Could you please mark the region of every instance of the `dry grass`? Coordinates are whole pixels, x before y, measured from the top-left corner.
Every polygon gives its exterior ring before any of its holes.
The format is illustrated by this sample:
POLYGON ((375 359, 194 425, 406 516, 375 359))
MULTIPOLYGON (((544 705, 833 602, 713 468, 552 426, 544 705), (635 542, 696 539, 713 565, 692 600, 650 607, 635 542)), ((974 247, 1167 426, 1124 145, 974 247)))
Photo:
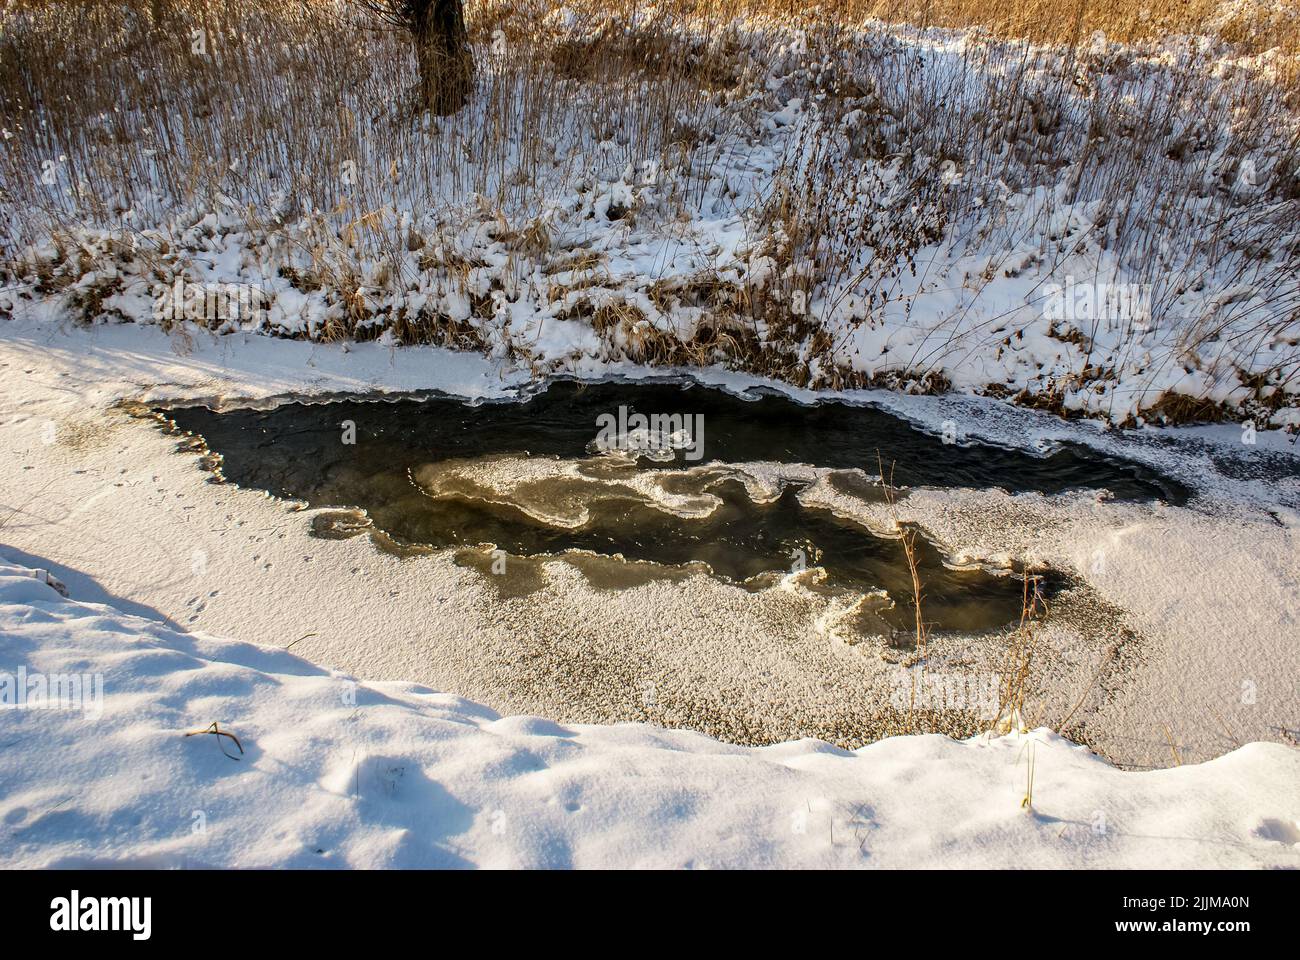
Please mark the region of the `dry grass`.
POLYGON ((993 728, 996 733, 1003 734, 1028 728, 1025 716, 1026 702, 1032 692, 1031 683, 1033 666, 1037 648, 1037 625, 1046 614, 1045 603, 1040 591, 1040 580, 1026 568, 1023 578, 1022 614, 1017 628, 1009 635, 1001 677, 999 702, 993 728))
MULTIPOLYGON (((1248 335, 1271 344, 1300 314, 1287 284, 1300 266, 1300 248, 1279 246, 1300 201, 1300 137, 1291 133, 1299 98, 1296 2, 1229 9, 1205 0, 1152 8, 1135 0, 1087 2, 952 0, 915 5, 844 0, 717 5, 676 0, 647 9, 628 0, 579 0, 558 8, 538 0, 485 0, 468 4, 469 28, 481 69, 472 105, 451 118, 413 115, 402 97, 417 72, 407 39, 343 3, 276 4, 268 0, 158 0, 152 3, 20 1, 0 12, 0 120, 7 146, 0 173, 0 283, 36 281, 40 293, 64 291, 87 318, 109 314, 122 277, 97 269, 110 256, 164 282, 189 267, 181 252, 219 243, 229 227, 201 224, 205 212, 238 219, 245 242, 272 257, 297 290, 328 292, 328 314, 293 336, 370 339, 390 330, 399 340, 491 349, 496 312, 545 274, 547 303, 595 324, 606 355, 655 363, 724 364, 814 387, 884 385, 926 392, 947 386, 939 357, 926 352, 889 359, 865 373, 850 340, 891 310, 910 319, 910 288, 928 267, 918 254, 952 235, 983 244, 993 254, 970 290, 1024 268, 1009 251, 1068 201, 1100 205, 1108 255, 1151 290, 1157 327, 1214 266, 1216 284, 1256 286, 1272 310, 1249 318, 1248 335), (695 270, 663 265, 642 297, 621 289, 571 209, 599 181, 622 169, 655 172, 654 190, 596 211, 600 230, 636 230, 666 245, 699 243, 689 229, 704 217, 740 216, 760 270, 739 271, 705 249, 693 253, 695 270), (819 121, 801 124, 757 186, 735 167, 762 132, 765 112, 794 96, 817 105, 819 121), (915 50, 868 21, 976 28, 948 73, 919 68, 915 50), (1065 192, 1031 213, 993 215, 990 184, 1026 192, 1058 184, 1065 192), (1187 44, 1174 56, 1098 44, 1098 30, 1110 41, 1145 43, 1179 32, 1213 35, 1218 46, 1187 44), (432 279, 435 291, 465 300, 467 310, 395 302, 388 294, 432 279), (1232 191, 1236 170, 1267 155, 1266 186, 1248 202, 1232 191), (1247 58, 1270 48, 1274 54, 1220 72, 1225 53, 1247 58), (484 259, 484 238, 506 249, 506 264, 484 259), (654 315, 692 317, 685 334, 654 315), (87 243, 84 227, 109 232, 103 243, 87 243), (1210 161, 1223 167, 1219 183, 1206 179, 1210 161)), ((1230 303, 1186 333, 1189 347, 1243 337, 1230 303)), ((1300 371, 1283 357, 1257 371, 1259 399, 1284 397, 1300 371)), ((1093 363, 1029 401, 1059 407, 1064 392, 1107 380, 1108 366, 1093 363)), ((1040 258, 1047 266, 1070 255, 1071 237, 1051 237, 1040 258)), ((1199 416, 1172 399, 1160 413, 1199 416)), ((993 325, 971 335, 993 341, 1005 332, 993 325)))
POLYGON ((881 479, 882 490, 903 549, 911 580, 914 611, 914 634, 919 661, 924 663, 929 638, 930 626, 924 619, 922 608, 924 593, 919 571, 919 562, 916 547, 918 533, 915 527, 903 524, 899 518, 897 508, 897 493, 893 478, 894 470, 893 462, 887 474, 883 467, 883 461, 878 452, 878 472, 881 479))

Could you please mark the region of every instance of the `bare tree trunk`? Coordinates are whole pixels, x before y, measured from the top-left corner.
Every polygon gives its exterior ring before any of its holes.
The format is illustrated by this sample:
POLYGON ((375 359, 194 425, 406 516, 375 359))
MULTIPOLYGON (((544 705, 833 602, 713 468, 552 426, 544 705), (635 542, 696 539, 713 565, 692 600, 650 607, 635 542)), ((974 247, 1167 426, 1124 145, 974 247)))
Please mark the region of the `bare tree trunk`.
POLYGON ((440 115, 453 114, 463 107, 473 87, 474 64, 464 20, 462 0, 419 0, 411 4, 412 26, 420 75, 420 91, 425 107, 440 115))

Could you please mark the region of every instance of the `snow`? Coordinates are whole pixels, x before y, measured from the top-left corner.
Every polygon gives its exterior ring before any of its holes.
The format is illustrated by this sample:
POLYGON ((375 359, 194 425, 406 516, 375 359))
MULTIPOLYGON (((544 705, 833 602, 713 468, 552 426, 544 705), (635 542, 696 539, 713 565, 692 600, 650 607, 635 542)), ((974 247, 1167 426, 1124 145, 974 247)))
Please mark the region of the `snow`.
POLYGON ((478 704, 412 684, 366 682, 313 665, 284 650, 224 640, 60 595, 27 568, 0 560, 0 673, 100 676, 104 685, 100 709, 13 707, 0 714, 5 744, 0 753, 0 862, 7 866, 372 867, 859 867, 1296 867, 1300 862, 1300 753, 1276 744, 1253 743, 1207 763, 1154 772, 1124 773, 1046 730, 957 741, 938 736, 891 738, 849 753, 811 738, 759 749, 730 746, 698 734, 639 725, 563 725, 528 715, 503 717, 478 704), (202 733, 215 722, 235 740, 202 733), (1032 760, 1032 805, 1022 807, 1032 760))

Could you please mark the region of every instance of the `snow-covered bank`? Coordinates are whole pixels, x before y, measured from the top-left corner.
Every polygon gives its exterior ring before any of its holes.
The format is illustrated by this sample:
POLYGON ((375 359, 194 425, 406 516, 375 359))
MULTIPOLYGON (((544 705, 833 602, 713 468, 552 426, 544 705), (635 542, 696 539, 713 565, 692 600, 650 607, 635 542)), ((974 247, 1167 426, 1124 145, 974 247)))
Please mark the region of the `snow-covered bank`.
MULTIPOLYGON (((638 9, 590 20, 566 6, 518 1, 481 14, 503 18, 479 39, 480 89, 457 117, 403 122, 374 116, 398 81, 409 52, 344 9, 307 29, 273 4, 239 11, 211 52, 213 97, 247 106, 213 115, 200 133, 172 125, 207 108, 173 71, 194 69, 185 30, 153 29, 127 4, 91 44, 64 50, 56 63, 30 66, 31 100, 0 119, 14 161, 0 175, 0 316, 178 324, 321 341, 345 339, 466 346, 554 374, 613 359, 682 367, 726 364, 802 386, 889 386, 912 392, 952 388, 1120 423, 1213 416, 1293 428, 1300 420, 1300 350, 1295 113, 1285 94, 1290 55, 1279 50, 1244 59, 1217 37, 1171 37, 1127 47, 1094 32, 1077 50, 1000 40, 983 32, 769 17, 702 21, 638 9), (317 70, 329 97, 304 97, 317 70)), ((35 51, 58 18, 14 17, 10 42, 35 51)))
POLYGON ((1300 752, 1257 742, 1211 762, 1164 771, 1126 774, 1046 731, 958 742, 937 736, 893 738, 850 753, 810 739, 760 749, 729 746, 698 734, 639 725, 563 726, 533 717, 501 717, 482 706, 411 684, 364 682, 314 666, 288 652, 175 631, 159 622, 63 597, 28 568, 0 562, 0 685, 25 667, 28 686, 60 675, 103 676, 103 702, 41 709, 35 702, 0 713, 0 862, 7 866, 584 867, 1300 867, 1300 752), (240 739, 188 734, 215 721, 240 739), (1032 760, 1033 809, 1022 808, 1032 760))

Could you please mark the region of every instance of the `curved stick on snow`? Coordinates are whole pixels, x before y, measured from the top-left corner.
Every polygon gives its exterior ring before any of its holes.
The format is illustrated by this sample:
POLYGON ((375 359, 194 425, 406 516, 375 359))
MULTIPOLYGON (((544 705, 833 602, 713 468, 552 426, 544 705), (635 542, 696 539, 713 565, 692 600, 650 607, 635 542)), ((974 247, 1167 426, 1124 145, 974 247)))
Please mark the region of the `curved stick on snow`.
POLYGON ((217 736, 219 745, 223 754, 233 760, 238 761, 239 757, 228 754, 220 743, 220 737, 228 737, 233 741, 239 750, 240 754, 244 754, 242 745, 237 737, 232 733, 220 730, 216 720, 210 726, 201 730, 197 730, 186 732, 183 736, 188 737, 198 735, 211 734, 217 736))

